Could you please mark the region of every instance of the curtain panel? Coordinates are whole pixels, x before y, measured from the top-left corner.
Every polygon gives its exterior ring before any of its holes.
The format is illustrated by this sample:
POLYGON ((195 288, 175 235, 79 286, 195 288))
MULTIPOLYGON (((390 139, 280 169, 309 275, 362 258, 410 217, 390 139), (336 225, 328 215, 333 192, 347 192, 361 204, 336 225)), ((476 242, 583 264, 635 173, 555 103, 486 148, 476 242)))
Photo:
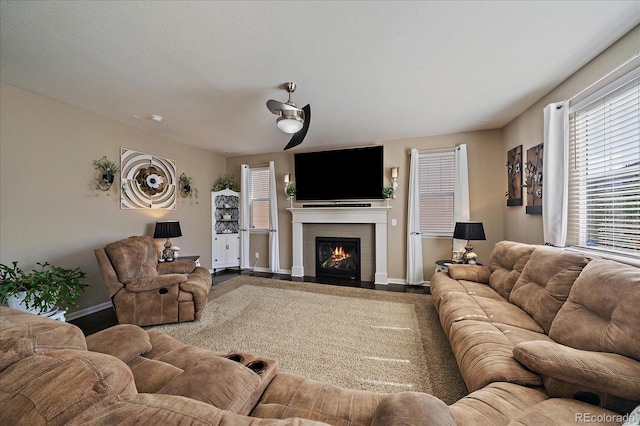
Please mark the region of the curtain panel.
POLYGON ((556 103, 551 103, 544 108, 544 148, 545 156, 543 164, 544 189, 542 195, 542 214, 544 243, 563 248, 566 244, 567 231, 568 193, 568 130, 569 126, 568 101, 556 103))
MULTIPOLYGON (((467 147, 465 143, 456 147, 454 151, 455 167, 455 181, 454 204, 454 227, 456 222, 470 221, 469 183, 468 172, 467 147)), ((453 251, 463 251, 466 244, 466 240, 453 239, 453 251)))
POLYGON ((272 161, 269 162, 269 220, 270 224, 269 233, 269 264, 271 272, 279 272, 280 268, 279 255, 279 244, 278 221, 277 194, 275 175, 275 163, 272 161))
POLYGON ((250 183, 249 172, 249 166, 243 163, 241 166, 240 193, 240 214, 239 221, 240 243, 240 268, 245 269, 250 268, 249 256, 250 232, 249 233, 250 223, 249 196, 249 187, 250 183))
POLYGON ((420 229, 420 204, 419 181, 419 151, 416 149, 411 149, 410 171, 408 200, 407 235, 407 269, 406 278, 407 284, 422 284, 424 281, 424 277, 422 251, 422 241, 420 229))

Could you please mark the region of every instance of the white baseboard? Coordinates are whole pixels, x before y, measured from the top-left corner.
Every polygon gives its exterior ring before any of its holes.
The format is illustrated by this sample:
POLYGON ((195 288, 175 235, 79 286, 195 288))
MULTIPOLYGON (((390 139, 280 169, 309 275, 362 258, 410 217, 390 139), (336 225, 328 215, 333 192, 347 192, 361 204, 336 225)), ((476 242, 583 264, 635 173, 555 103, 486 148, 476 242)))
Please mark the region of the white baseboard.
POLYGON ((105 309, 112 308, 112 304, 110 300, 109 302, 104 302, 104 303, 87 308, 76 311, 65 315, 67 320, 73 320, 105 309))

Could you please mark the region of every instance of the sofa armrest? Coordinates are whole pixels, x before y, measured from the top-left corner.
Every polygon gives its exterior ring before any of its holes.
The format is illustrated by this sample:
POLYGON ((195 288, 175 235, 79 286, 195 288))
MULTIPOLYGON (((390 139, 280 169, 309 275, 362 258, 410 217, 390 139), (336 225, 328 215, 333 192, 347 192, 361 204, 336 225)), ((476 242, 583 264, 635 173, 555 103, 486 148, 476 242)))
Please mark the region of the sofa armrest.
POLYGON ((196 269, 196 265, 195 261, 188 259, 180 259, 170 262, 158 263, 157 268, 158 273, 162 275, 165 274, 190 274, 196 269))
POLYGON ((126 284, 125 289, 131 292, 144 292, 174 285, 177 285, 186 282, 188 279, 187 275, 183 274, 167 274, 163 275, 159 275, 155 277, 145 278, 126 284))
POLYGON ((544 376, 556 378, 565 382, 588 388, 596 388, 605 393, 633 400, 640 396, 640 362, 618 354, 603 352, 595 352, 576 349, 553 342, 534 341, 520 343, 514 347, 513 353, 515 358, 526 367, 544 376))
POLYGON ((464 280, 487 284, 489 283, 489 279, 491 275, 491 270, 487 266, 475 265, 461 265, 453 264, 448 266, 448 273, 451 278, 457 280, 464 280))
POLYGON ((448 407, 444 402, 429 394, 414 392, 401 392, 390 394, 383 398, 378 405, 373 415, 372 419, 371 426, 409 426, 430 424, 437 425, 455 425, 456 423, 448 407))
POLYGON ((152 347, 148 333, 143 329, 135 325, 127 324, 123 324, 114 326, 90 335, 86 337, 87 347, 89 351, 102 353, 111 355, 128 364, 137 357, 150 351, 152 347))

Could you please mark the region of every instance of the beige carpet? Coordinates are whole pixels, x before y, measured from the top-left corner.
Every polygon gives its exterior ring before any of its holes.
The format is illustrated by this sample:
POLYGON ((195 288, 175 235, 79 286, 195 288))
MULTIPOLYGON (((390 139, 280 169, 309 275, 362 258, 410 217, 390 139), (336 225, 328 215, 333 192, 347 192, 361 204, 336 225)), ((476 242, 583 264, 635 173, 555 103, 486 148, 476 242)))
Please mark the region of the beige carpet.
POLYGON ((243 351, 278 360, 280 369, 349 388, 384 392, 417 391, 432 393, 450 404, 465 395, 466 391, 428 295, 391 292, 240 276, 213 286, 202 321, 197 322, 148 327, 166 333, 186 343, 223 353, 243 351), (436 348, 443 349, 445 353, 437 353, 436 348))

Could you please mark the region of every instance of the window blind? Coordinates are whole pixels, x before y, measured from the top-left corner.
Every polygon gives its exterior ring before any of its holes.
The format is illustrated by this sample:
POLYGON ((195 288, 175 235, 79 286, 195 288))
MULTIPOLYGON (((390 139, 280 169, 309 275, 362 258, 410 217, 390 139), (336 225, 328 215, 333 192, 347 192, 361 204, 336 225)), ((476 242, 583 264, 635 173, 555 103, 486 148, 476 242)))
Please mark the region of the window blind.
POLYGON ((454 220, 455 165, 454 150, 419 154, 419 182, 420 204, 420 223, 421 233, 425 236, 452 236, 454 228, 454 220))
POLYGON ((570 109, 569 124, 569 172, 567 245, 589 248, 621 255, 640 256, 640 77, 638 68, 570 109))
POLYGON ((249 170, 250 178, 249 199, 250 207, 251 229, 269 229, 269 168, 255 168, 249 170))

